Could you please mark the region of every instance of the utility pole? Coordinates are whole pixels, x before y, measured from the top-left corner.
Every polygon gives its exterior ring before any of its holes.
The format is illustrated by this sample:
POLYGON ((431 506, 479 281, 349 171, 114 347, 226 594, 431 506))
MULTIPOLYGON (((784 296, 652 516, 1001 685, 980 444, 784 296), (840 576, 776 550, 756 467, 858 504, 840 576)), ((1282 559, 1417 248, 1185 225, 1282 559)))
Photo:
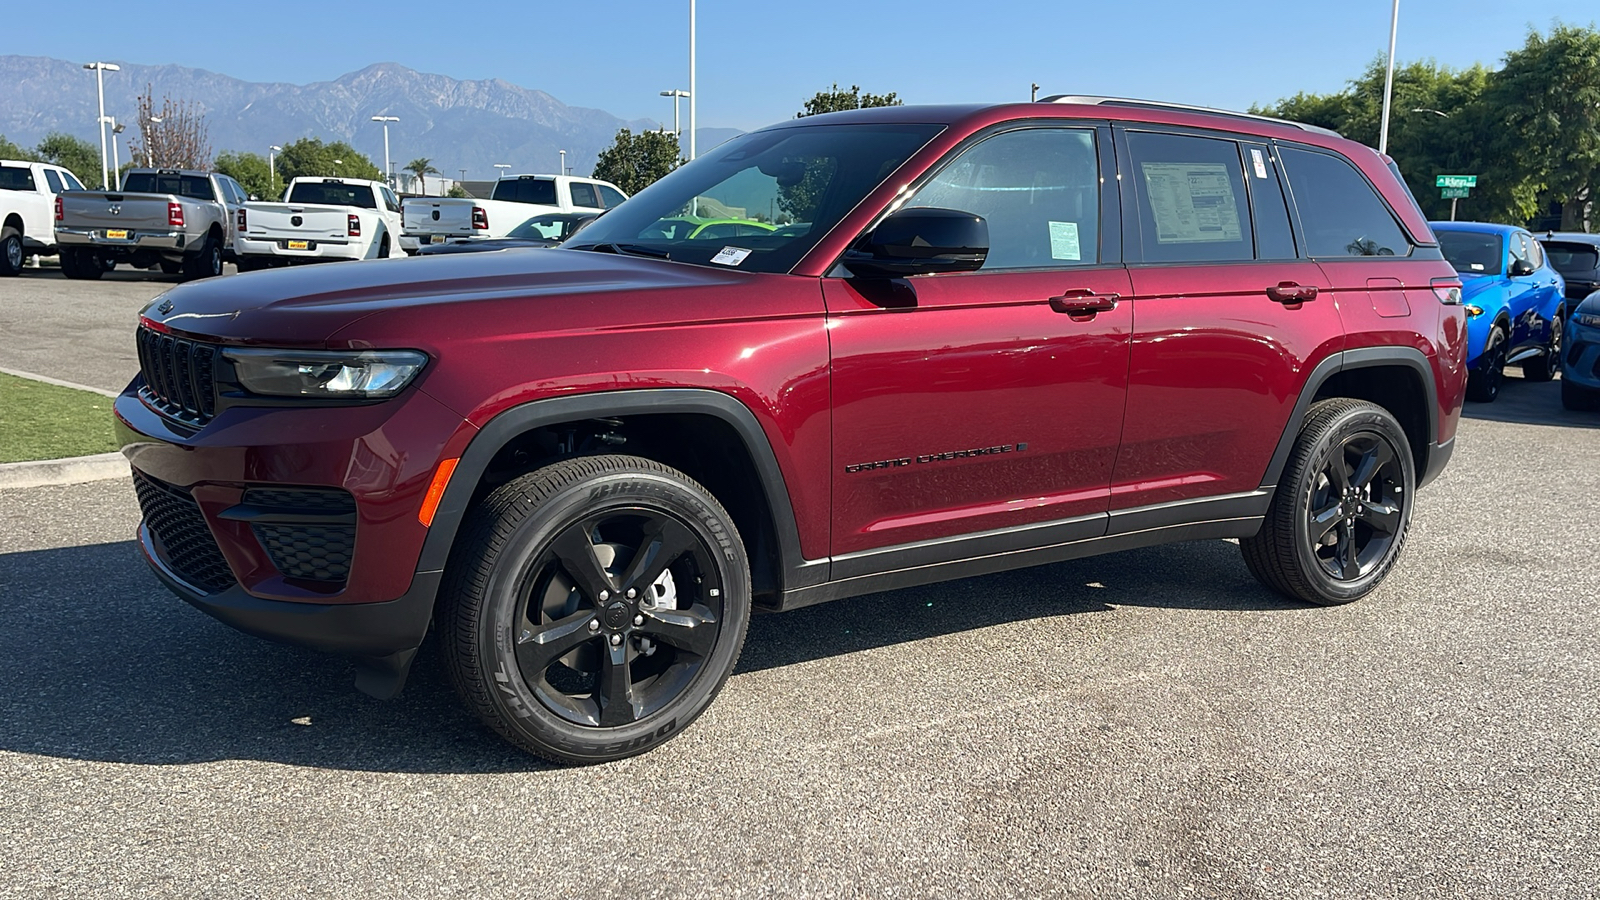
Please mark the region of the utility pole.
POLYGON ((1040 86, 1036 83, 1032 83, 1031 86, 1030 102, 1036 102, 1039 89, 1040 86))
POLYGON ((107 190, 111 189, 110 184, 107 141, 106 137, 103 76, 104 71, 120 71, 119 65, 97 61, 93 63, 83 64, 83 69, 96 71, 99 109, 98 116, 98 128, 100 132, 100 138, 102 162, 102 187, 107 190))

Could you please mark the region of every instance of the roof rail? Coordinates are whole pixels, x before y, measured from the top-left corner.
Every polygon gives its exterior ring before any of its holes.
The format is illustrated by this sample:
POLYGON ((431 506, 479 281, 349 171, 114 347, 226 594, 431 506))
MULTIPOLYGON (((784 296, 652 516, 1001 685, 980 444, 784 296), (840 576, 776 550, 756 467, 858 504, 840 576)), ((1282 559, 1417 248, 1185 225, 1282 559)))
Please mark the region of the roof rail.
POLYGON ((1318 126, 1279 118, 1247 113, 1192 105, 1137 99, 1063 94, 1044 97, 1039 102, 1064 103, 1084 105, 1117 106, 1121 107, 1164 110, 1173 110, 1265 122, 1287 126, 1310 132, 1336 137, 1343 137, 1338 132, 1318 126))

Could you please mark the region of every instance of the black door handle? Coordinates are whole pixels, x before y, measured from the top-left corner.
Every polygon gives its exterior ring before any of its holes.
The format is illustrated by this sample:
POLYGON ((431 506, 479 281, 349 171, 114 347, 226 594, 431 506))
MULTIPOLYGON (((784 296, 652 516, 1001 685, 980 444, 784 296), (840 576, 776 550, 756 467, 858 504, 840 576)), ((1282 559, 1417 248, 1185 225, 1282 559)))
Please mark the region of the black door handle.
POLYGON ((1074 290, 1049 299, 1052 311, 1063 313, 1075 319, 1091 319, 1101 312, 1109 312, 1115 309, 1121 296, 1116 293, 1096 293, 1086 290, 1074 290))
POLYGON ((1295 283, 1286 281, 1266 289, 1266 296, 1274 302, 1288 305, 1297 304, 1315 299, 1319 292, 1316 286, 1302 286, 1295 283))

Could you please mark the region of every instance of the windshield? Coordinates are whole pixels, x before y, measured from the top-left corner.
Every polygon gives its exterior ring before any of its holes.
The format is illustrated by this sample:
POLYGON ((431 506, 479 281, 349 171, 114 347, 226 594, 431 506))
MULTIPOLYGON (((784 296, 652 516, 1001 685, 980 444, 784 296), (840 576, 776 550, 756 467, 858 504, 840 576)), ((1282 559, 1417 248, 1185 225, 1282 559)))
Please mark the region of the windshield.
POLYGON ((1593 245, 1585 243, 1551 242, 1541 242, 1553 267, 1565 277, 1572 277, 1587 280, 1593 277, 1600 266, 1600 249, 1593 245))
POLYGON ((171 194, 206 201, 216 199, 208 176, 183 175, 175 173, 133 172, 128 174, 123 183, 122 192, 133 193, 171 194))
POLYGON ((1443 254, 1461 276, 1497 275, 1501 273, 1503 261, 1501 238, 1498 234, 1476 232, 1435 230, 1443 254))
POLYGON ((336 181, 298 182, 292 188, 285 202, 342 206, 349 206, 367 209, 376 209, 376 198, 373 190, 367 185, 349 185, 336 181))
POLYGON ((697 264, 715 264, 768 273, 786 272, 873 189, 940 131, 942 125, 803 125, 753 133, 730 140, 647 188, 584 229, 573 249, 618 250, 697 264))
POLYGON ((522 176, 514 179, 505 179, 497 182, 492 193, 492 200, 556 206, 558 202, 555 182, 551 179, 522 176))
POLYGON ((531 218, 515 227, 508 233, 509 237, 523 239, 542 239, 558 242, 567 239, 586 223, 594 218, 594 214, 547 214, 531 218))

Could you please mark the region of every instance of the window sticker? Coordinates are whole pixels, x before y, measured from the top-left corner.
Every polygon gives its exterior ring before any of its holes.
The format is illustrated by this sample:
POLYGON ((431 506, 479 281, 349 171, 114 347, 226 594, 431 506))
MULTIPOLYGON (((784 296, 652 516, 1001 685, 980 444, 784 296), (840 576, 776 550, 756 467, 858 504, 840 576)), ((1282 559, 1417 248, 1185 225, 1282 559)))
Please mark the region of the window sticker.
POLYGON ((1264 179, 1268 178, 1268 172, 1265 165, 1264 155, 1259 148, 1250 148, 1250 154, 1255 175, 1258 178, 1264 179))
POLYGON ((1148 197, 1154 216, 1158 243, 1237 242, 1244 240, 1237 205, 1227 166, 1220 163, 1158 163, 1146 162, 1141 164, 1148 197))
POLYGON ((710 262, 717 264, 731 266, 738 266, 753 252, 748 249, 726 246, 711 258, 710 262))
POLYGON ((1059 260, 1081 260, 1078 226, 1076 222, 1052 221, 1048 222, 1052 258, 1059 260))

